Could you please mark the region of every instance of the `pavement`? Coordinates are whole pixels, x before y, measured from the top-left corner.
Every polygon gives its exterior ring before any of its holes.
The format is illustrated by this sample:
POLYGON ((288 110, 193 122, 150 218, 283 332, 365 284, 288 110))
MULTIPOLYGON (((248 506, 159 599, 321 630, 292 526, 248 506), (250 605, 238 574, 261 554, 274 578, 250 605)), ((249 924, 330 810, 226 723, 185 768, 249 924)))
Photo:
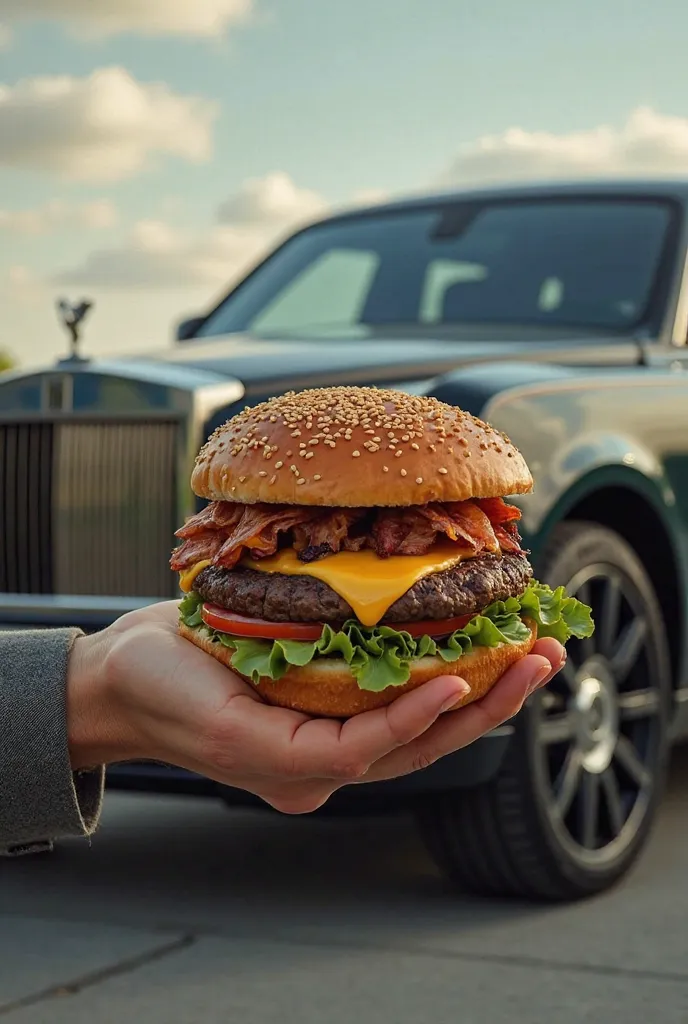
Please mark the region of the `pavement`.
POLYGON ((669 788, 650 847, 622 885, 598 898, 569 906, 537 906, 459 897, 448 888, 426 854, 411 822, 403 817, 344 819, 295 818, 226 809, 219 801, 109 793, 103 823, 93 842, 64 842, 51 854, 0 863, 0 1024, 229 1024, 513 1024, 644 1023, 656 1014, 664 1024, 687 1024, 688 1008, 688 752, 680 750, 674 760, 669 788))

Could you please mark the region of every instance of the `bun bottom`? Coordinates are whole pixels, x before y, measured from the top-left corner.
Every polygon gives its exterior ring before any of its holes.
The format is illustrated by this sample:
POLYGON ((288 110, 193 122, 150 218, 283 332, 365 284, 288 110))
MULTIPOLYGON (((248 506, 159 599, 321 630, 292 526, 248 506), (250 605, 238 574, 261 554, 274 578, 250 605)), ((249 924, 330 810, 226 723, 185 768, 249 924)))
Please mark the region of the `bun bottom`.
POLYGON ((256 685, 230 665, 232 651, 217 642, 213 642, 200 627, 190 628, 180 622, 179 633, 248 682, 260 693, 267 703, 319 717, 346 718, 390 704, 405 693, 441 675, 460 675, 472 688, 450 710, 454 710, 483 697, 510 666, 528 654, 536 642, 536 625, 527 619, 530 635, 524 642, 491 648, 478 648, 472 653, 447 664, 440 656, 422 658, 412 661, 410 679, 402 686, 389 686, 378 693, 361 689, 343 660, 323 658, 302 667, 291 666, 283 677, 276 681, 262 677, 256 685))

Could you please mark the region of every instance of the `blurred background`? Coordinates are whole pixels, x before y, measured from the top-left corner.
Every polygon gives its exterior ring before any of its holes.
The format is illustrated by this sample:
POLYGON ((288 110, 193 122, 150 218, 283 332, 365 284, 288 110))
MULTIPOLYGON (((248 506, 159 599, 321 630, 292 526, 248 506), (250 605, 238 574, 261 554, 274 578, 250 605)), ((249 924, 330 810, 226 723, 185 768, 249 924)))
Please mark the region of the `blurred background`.
MULTIPOLYGON (((153 352, 171 345, 178 320, 208 310, 253 263, 300 224, 342 208, 463 185, 584 178, 677 177, 688 175, 688 79, 684 73, 688 10, 673 0, 579 0, 578 6, 537 0, 344 0, 0 0, 0 369, 51 363, 69 349, 54 306, 58 296, 94 301, 81 349, 87 358, 153 352)), ((212 797, 163 794, 168 769, 159 767, 155 792, 111 792, 95 843, 61 842, 52 854, 0 862, 0 1016, 15 1024, 118 1022, 301 1024, 381 1024, 644 1023, 659 1007, 664 1024, 688 1022, 686 842, 688 759, 675 750, 669 785, 643 858, 624 881, 593 898, 560 906, 460 894, 437 865, 450 849, 435 829, 433 860, 406 812, 289 819, 212 797)), ((113 388, 95 365, 80 367, 83 395, 50 371, 25 387, 4 376, 0 452, 13 454, 0 505, 2 623, 17 624, 17 597, 29 594, 39 611, 54 599, 71 615, 70 595, 86 617, 90 600, 113 617, 131 595, 150 599, 152 586, 111 585, 135 548, 169 597, 169 523, 181 521, 176 448, 146 420, 163 387, 145 375, 113 388), (135 531, 151 451, 163 469, 150 485, 150 535, 135 531), (51 499, 25 532, 41 472, 50 479, 51 499), (33 443, 45 454, 45 465, 21 476, 33 443), (86 536, 98 555, 73 574, 86 536), (42 551, 38 583, 25 574, 42 551), (91 491, 79 481, 106 467, 91 491), (128 423, 129 402, 142 422, 128 423)), ((658 761, 669 744, 664 732, 655 749, 638 722, 652 718, 676 680, 686 596, 679 579, 678 546, 688 566, 688 468, 683 391, 661 389, 640 401, 640 386, 632 399, 587 394, 566 421, 558 399, 517 409, 511 421, 561 491, 598 457, 594 442, 623 425, 606 456, 614 471, 599 502, 583 502, 577 517, 623 534, 623 559, 604 563, 613 584, 637 553, 646 599, 618 627, 644 627, 630 655, 636 673, 624 707, 641 756, 658 761), (660 491, 657 519, 623 495, 621 472, 635 465, 635 427, 663 463, 636 466, 660 491), (642 650, 647 614, 667 624, 659 673, 648 670, 642 650), (584 434, 586 445, 561 454, 584 434)), ((314 349, 250 348, 229 345, 217 372, 242 379, 257 401, 264 376, 347 370, 369 357, 373 384, 386 371, 387 352, 332 347, 313 371, 314 349)), ((179 417, 192 440, 216 421, 196 421, 193 404, 206 355, 191 343, 169 357, 182 367, 175 387, 189 395, 179 417)), ((423 392, 448 366, 428 328, 397 351, 420 364, 402 379, 423 392)), ((480 837, 465 875, 489 891, 496 864, 512 893, 510 863, 488 813, 473 814, 489 841, 492 864, 482 871, 480 837)), ((588 368, 647 371, 647 353, 630 331, 591 356, 588 368)), ((461 874, 470 807, 461 820, 446 802, 454 875, 461 874)), ((607 836, 611 858, 633 803, 611 790, 607 836)), ((550 351, 532 379, 552 379, 586 359, 550 351)), ((654 775, 632 759, 640 802, 655 801, 654 775)), ((684 322, 681 334, 655 356, 686 367, 684 322)), ((574 852, 592 873, 597 833, 574 852)), ((576 889, 562 840, 555 870, 576 889)), ((553 722, 542 746, 570 740, 553 722)), ((647 240, 630 219, 635 259, 647 240)), ((563 682, 542 715, 564 707, 563 682)), ((526 762, 540 737, 517 748, 526 762)), ((547 879, 540 860, 529 881, 547 879)))
POLYGON ((682 74, 688 12, 670 0, 646 4, 633 0, 581 1, 576 9, 561 3, 499 0, 483 5, 462 0, 349 0, 344 4, 296 0, 167 0, 2 0, 0 46, 0 300, 0 348, 22 363, 51 358, 65 347, 52 305, 56 294, 90 295, 97 303, 86 333, 91 354, 138 351, 168 343, 172 324, 186 312, 206 308, 252 260, 299 221, 343 205, 452 184, 516 178, 684 172, 688 167, 688 84, 682 74))

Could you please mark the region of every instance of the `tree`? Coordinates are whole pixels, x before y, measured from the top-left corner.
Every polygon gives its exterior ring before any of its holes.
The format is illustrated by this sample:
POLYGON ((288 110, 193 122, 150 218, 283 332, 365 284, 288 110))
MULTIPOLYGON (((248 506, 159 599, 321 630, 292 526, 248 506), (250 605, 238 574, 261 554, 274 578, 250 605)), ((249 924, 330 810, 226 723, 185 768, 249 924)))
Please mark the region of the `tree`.
POLYGON ((0 349, 0 372, 13 368, 15 364, 15 361, 9 352, 0 349))

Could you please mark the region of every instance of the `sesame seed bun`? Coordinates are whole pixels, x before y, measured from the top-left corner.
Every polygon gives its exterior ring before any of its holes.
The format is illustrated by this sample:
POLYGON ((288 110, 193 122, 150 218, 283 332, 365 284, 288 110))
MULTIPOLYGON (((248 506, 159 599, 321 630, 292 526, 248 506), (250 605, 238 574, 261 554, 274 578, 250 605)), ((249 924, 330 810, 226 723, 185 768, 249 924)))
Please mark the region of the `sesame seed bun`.
POLYGON ((196 495, 212 500, 348 507, 404 506, 520 494, 532 491, 533 479, 523 457, 505 436, 470 414, 435 399, 375 388, 336 387, 289 393, 243 411, 216 430, 197 456, 190 484, 196 495))
MULTIPOLYGON (((303 667, 291 667, 283 677, 276 682, 264 677, 254 686, 267 703, 320 717, 346 718, 390 704, 403 694, 441 675, 459 675, 469 683, 471 692, 459 699, 451 711, 483 697, 511 665, 530 653, 536 640, 536 625, 527 620, 531 633, 526 640, 518 644, 506 644, 493 648, 479 648, 449 664, 439 657, 425 657, 411 662, 411 674, 407 683, 401 686, 391 686, 379 692, 362 690, 341 658, 320 658, 303 667)), ((229 663, 233 652, 217 642, 213 642, 202 627, 191 628, 180 622, 179 633, 233 671, 229 663)))

